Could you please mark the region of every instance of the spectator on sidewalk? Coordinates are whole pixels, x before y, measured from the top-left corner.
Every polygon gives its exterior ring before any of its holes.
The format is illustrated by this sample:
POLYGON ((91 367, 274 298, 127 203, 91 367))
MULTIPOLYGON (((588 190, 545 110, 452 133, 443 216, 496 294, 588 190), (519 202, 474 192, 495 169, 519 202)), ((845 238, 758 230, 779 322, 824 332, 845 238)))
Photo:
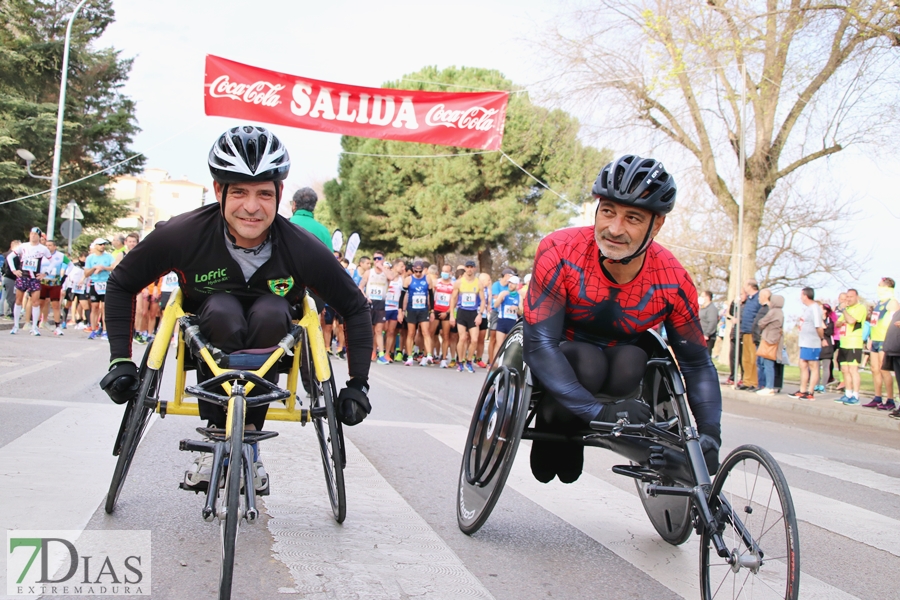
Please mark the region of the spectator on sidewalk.
MULTIPOLYGON (((882 370, 889 373, 892 370, 900 385, 900 309, 892 314, 882 347, 883 357, 882 366, 882 370)), ((900 408, 897 408, 889 413, 889 417, 900 419, 900 408)), ((884 376, 889 376, 889 374, 884 374, 884 376)))
POLYGON ((801 290, 800 299, 804 307, 798 324, 800 356, 799 362, 800 374, 800 388, 789 396, 805 400, 814 400, 814 394, 819 381, 819 363, 823 347, 828 345, 825 339, 825 332, 822 317, 822 309, 815 301, 815 292, 813 288, 806 287, 801 290))
POLYGON ((843 326, 840 349, 838 351, 838 361, 841 365, 843 380, 845 385, 844 396, 837 401, 842 402, 846 405, 856 405, 860 404, 859 395, 860 386, 859 365, 862 359, 863 337, 863 323, 866 319, 867 311, 866 305, 860 301, 857 290, 850 288, 846 294, 847 305, 842 309, 837 325, 843 326))
POLYGON ((834 340, 833 336, 835 327, 834 313, 830 305, 826 303, 821 305, 821 309, 824 335, 826 344, 823 344, 820 355, 819 364, 820 371, 819 376, 819 383, 814 389, 814 393, 821 393, 825 392, 825 386, 829 384, 834 380, 833 375, 833 362, 835 351, 834 340))
MULTIPOLYGON (((760 320, 768 313, 769 307, 769 301, 772 294, 770 289, 767 288, 760 291, 758 295, 759 303, 759 309, 753 321, 751 328, 751 333, 755 349, 759 347, 761 339, 761 329, 759 325, 760 320)), ((760 384, 757 389, 761 389, 765 387, 760 375, 764 365, 762 358, 756 355, 754 349, 754 357, 758 380, 760 384)), ((757 391, 752 388, 745 387, 746 391, 757 391)))
POLYGON ((758 388, 758 383, 756 359, 756 346, 753 339, 752 330, 753 323, 760 308, 759 295, 759 287, 756 280, 750 279, 745 283, 744 288, 747 298, 742 307, 740 321, 741 347, 742 351, 741 362, 743 369, 743 389, 751 390, 758 388))
POLYGON ((884 410, 893 410, 897 407, 893 398, 893 376, 890 370, 882 371, 882 364, 884 360, 883 344, 888 330, 893 313, 900 309, 900 304, 895 297, 895 283, 892 278, 886 277, 881 279, 876 290, 877 296, 877 302, 874 307, 871 319, 871 338, 869 342, 871 368, 875 395, 872 401, 862 406, 884 410), (886 392, 886 399, 882 401, 882 389, 886 392))
POLYGON ((3 289, 6 306, 8 313, 5 308, 3 313, 7 316, 12 317, 14 310, 16 296, 15 289, 15 285, 16 277, 9 265, 7 259, 10 254, 13 254, 20 244, 20 240, 13 240, 10 244, 9 251, 0 257, 2 261, 2 269, 3 289))
MULTIPOLYGON (((845 383, 841 366, 841 356, 840 352, 841 344, 841 338, 844 332, 845 327, 837 322, 842 312, 847 305, 847 293, 841 292, 838 297, 838 303, 833 312, 833 319, 835 323, 833 339, 835 351, 834 358, 834 365, 837 370, 838 377, 841 378, 835 387, 836 391, 844 391, 845 383)), ((828 382, 833 383, 833 379, 828 382)))
MULTIPOLYGON (((784 316, 782 310, 784 303, 784 297, 780 295, 774 295, 770 293, 769 297, 765 298, 767 309, 766 313, 758 322, 760 333, 760 347, 764 342, 775 346, 775 358, 761 357, 762 367, 762 373, 764 377, 764 385, 758 390, 757 394, 770 396, 775 395, 775 365, 782 352, 784 316)), ((763 297, 762 292, 759 297, 763 297)))
MULTIPOLYGON (((736 344, 735 341, 739 327, 736 322, 737 308, 737 301, 731 301, 726 319, 726 323, 731 325, 730 332, 729 354, 730 376, 726 381, 726 385, 743 385, 743 367, 740 368, 740 377, 737 376, 737 367, 742 364, 743 353, 740 344, 736 344), (737 345, 738 356, 735 355, 737 345)), ((742 291, 740 295, 740 305, 743 310, 743 306, 746 301, 746 294, 742 291)))
POLYGON ((711 291, 704 291, 699 297, 701 329, 705 337, 710 357, 712 357, 717 335, 718 325, 718 309, 713 302, 713 296, 711 291))

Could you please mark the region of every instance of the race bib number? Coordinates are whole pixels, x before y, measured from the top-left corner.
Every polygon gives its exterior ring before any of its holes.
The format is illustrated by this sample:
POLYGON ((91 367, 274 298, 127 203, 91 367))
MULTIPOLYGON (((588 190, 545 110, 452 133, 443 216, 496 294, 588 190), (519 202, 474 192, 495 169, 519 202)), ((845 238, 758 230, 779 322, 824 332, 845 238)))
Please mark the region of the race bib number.
POLYGON ((38 270, 39 260, 38 258, 31 258, 25 259, 22 263, 22 270, 30 271, 35 272, 38 270))
POLYGON ((390 304, 397 305, 399 302, 400 293, 395 289, 389 287, 386 298, 386 302, 390 304))
POLYGON ((84 294, 86 289, 85 283, 81 283, 79 284, 73 288, 73 292, 76 294, 84 294))
POLYGON ((472 309, 476 308, 477 293, 473 292, 466 292, 461 294, 461 304, 462 308, 467 309, 472 309))
POLYGON ((178 288, 178 277, 176 273, 170 272, 164 278, 161 287, 161 292, 172 292, 178 288))
POLYGON ((503 308, 503 319, 510 319, 514 320, 518 318, 517 306, 513 305, 505 305, 503 308))
POLYGON ((435 302, 436 306, 443 307, 450 307, 451 294, 443 292, 437 292, 435 295, 435 302))
POLYGON ((427 296, 424 294, 414 294, 412 297, 412 309, 417 310, 425 309, 427 306, 427 296))
POLYGON ((93 285, 94 289, 97 294, 105 294, 106 292, 107 283, 108 282, 105 281, 101 282, 95 282, 93 285))
POLYGON ((873 312, 870 319, 870 323, 873 327, 878 325, 879 318, 879 314, 877 311, 873 311, 873 312))
POLYGON ((369 296, 370 300, 377 301, 384 299, 385 291, 383 287, 379 286, 374 286, 369 289, 369 296))

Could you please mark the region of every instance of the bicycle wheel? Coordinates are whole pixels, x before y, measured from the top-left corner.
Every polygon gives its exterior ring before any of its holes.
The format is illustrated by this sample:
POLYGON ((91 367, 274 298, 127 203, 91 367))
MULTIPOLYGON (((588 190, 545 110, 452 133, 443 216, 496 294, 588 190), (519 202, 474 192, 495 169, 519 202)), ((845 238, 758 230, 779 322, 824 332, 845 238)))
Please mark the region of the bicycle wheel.
POLYGON ((335 403, 335 386, 333 377, 328 381, 323 383, 321 388, 314 382, 311 387, 311 409, 325 408, 326 418, 314 417, 314 424, 319 444, 324 470, 327 489, 335 520, 339 523, 343 522, 346 516, 346 497, 343 470, 346 462, 342 429, 341 425, 336 416, 335 403))
POLYGON ((139 372, 141 376, 141 386, 137 397, 127 403, 123 420, 114 448, 113 454, 118 456, 112 479, 109 488, 105 506, 106 513, 110 515, 114 512, 117 502, 138 446, 141 440, 154 409, 159 393, 163 370, 155 371, 147 369, 146 364, 152 346, 148 346, 144 354, 139 372), (148 404, 147 398, 151 399, 148 404))
POLYGON ((714 481, 710 497, 710 510, 718 522, 724 541, 730 552, 729 560, 719 557, 708 532, 702 535, 700 558, 700 579, 702 598, 706 600, 717 598, 764 598, 796 600, 799 592, 800 562, 798 527, 791 496, 784 476, 776 461, 767 451, 751 444, 736 449, 725 459, 714 481))
MULTIPOLYGON (((232 398, 229 461, 226 472, 224 490, 220 492, 220 501, 224 501, 224 510, 225 514, 223 519, 221 504, 218 510, 222 549, 219 582, 219 600, 229 600, 231 596, 236 542, 240 521, 243 517, 241 506, 241 478, 243 471, 243 443, 245 400, 243 396, 237 395, 232 398)), ((250 481, 246 484, 251 487, 254 483, 250 481)), ((213 481, 209 485, 217 485, 213 481)))

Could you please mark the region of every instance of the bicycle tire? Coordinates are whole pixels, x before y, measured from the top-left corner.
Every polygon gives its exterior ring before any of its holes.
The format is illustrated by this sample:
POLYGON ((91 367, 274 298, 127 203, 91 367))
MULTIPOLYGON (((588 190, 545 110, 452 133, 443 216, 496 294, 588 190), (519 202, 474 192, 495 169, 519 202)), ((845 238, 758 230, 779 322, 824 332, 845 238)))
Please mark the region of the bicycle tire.
POLYGON ((118 456, 117 461, 108 491, 105 506, 105 512, 110 515, 114 512, 126 478, 138 446, 142 438, 154 409, 145 405, 146 397, 158 397, 159 388, 162 378, 163 370, 155 371, 148 370, 146 366, 151 346, 147 346, 143 357, 140 370, 142 385, 136 398, 128 402, 113 453, 118 456))
POLYGON ((337 523, 342 523, 346 517, 346 495, 343 472, 346 461, 342 428, 336 416, 335 403, 335 386, 333 378, 323 383, 320 396, 318 385, 312 384, 311 405, 313 409, 324 406, 326 413, 325 418, 317 417, 313 419, 324 469, 326 486, 334 517, 337 523))
POLYGON ((799 534, 795 511, 786 479, 775 459, 764 449, 751 445, 737 447, 725 460, 714 480, 710 496, 710 510, 720 524, 720 530, 732 556, 739 560, 739 567, 735 569, 715 552, 710 533, 704 531, 701 537, 700 560, 701 597, 705 600, 745 597, 796 600, 799 593, 800 565, 799 534), (742 528, 754 543, 748 544, 741 534, 742 528), (763 508, 761 517, 755 513, 760 512, 757 506, 763 508), (754 544, 759 548, 759 553, 753 549, 754 544))
MULTIPOLYGON (((237 395, 232 398, 229 461, 225 476, 224 498, 225 508, 225 518, 220 520, 220 532, 222 551, 219 579, 219 600, 231 600, 236 542, 240 521, 242 517, 240 504, 242 496, 241 491, 241 479, 243 471, 243 440, 245 409, 245 400, 243 396, 237 395)), ((246 484, 251 487, 254 483, 250 481, 246 484)))

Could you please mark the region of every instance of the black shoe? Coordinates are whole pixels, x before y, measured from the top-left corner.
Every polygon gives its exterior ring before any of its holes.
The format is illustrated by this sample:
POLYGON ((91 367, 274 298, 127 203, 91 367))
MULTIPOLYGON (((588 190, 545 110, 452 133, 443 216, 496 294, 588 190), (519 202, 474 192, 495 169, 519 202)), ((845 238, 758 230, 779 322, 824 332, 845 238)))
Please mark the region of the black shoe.
POLYGON ((584 456, 584 446, 580 444, 569 443, 567 444, 560 444, 557 454, 556 467, 557 474, 561 482, 567 484, 575 482, 580 476, 583 470, 584 456))
POLYGON ((535 478, 542 483, 548 483, 553 480, 556 475, 556 468, 557 462, 556 451, 557 443, 544 441, 534 440, 532 446, 530 457, 530 467, 535 478))

